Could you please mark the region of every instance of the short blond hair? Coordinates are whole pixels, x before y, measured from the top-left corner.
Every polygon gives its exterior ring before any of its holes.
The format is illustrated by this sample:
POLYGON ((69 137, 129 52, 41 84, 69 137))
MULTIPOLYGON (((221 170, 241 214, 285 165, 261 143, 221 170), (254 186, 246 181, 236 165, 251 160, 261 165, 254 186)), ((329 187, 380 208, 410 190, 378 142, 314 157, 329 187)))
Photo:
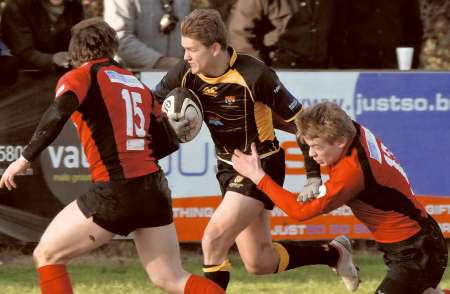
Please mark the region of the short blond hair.
POLYGON ((214 9, 196 9, 186 16, 181 24, 181 32, 182 36, 190 38, 198 41, 207 47, 210 47, 213 43, 217 42, 221 45, 221 49, 224 50, 227 48, 226 27, 218 11, 214 9))
POLYGON ((71 62, 74 66, 78 66, 88 61, 103 58, 113 58, 118 49, 119 43, 116 33, 105 21, 98 17, 82 20, 71 29, 71 38, 68 51, 71 62))
POLYGON ((335 104, 330 102, 324 102, 304 109, 297 116, 295 121, 298 131, 297 136, 302 140, 305 138, 309 139, 322 138, 332 145, 340 138, 344 137, 352 141, 356 134, 356 129, 352 120, 342 108, 335 104))

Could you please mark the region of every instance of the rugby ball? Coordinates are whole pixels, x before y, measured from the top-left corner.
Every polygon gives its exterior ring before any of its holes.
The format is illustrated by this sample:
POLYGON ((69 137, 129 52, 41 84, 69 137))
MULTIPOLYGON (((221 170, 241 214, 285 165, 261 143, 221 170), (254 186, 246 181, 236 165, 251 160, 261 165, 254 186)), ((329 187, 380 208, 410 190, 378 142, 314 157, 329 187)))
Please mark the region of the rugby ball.
POLYGON ((162 103, 162 111, 168 115, 172 114, 177 113, 179 117, 184 117, 191 121, 193 127, 189 133, 185 136, 177 138, 183 143, 188 142, 195 138, 198 134, 202 126, 203 118, 203 110, 201 102, 197 95, 190 89, 181 87, 178 87, 169 92, 169 93, 162 103))

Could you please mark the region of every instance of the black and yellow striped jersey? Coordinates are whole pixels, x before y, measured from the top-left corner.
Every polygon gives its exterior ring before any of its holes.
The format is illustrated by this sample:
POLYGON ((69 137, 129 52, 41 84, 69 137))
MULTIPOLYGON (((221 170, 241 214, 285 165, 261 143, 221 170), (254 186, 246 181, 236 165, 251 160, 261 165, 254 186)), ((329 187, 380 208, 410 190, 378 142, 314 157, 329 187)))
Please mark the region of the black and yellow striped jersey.
POLYGON ((301 104, 284 86, 278 78, 275 72, 261 61, 249 55, 237 54, 233 48, 229 47, 230 58, 228 70, 222 75, 218 77, 210 77, 200 74, 191 74, 188 62, 181 62, 170 70, 155 88, 154 95, 161 102, 172 89, 181 86, 193 90, 201 100, 204 112, 204 120, 209 129, 216 148, 216 153, 219 159, 229 163, 235 148, 245 152, 250 152, 250 143, 255 142, 259 153, 262 158, 278 152, 280 147, 275 136, 272 118, 272 110, 286 121, 292 121, 301 109, 301 104))

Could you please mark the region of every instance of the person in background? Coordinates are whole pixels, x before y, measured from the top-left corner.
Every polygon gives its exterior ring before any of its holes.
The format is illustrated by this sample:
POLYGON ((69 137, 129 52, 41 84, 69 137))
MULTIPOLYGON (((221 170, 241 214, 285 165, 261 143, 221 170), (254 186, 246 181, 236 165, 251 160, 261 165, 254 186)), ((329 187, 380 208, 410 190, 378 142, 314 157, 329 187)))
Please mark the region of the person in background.
POLYGON ((67 51, 70 39, 70 30, 77 23, 83 19, 83 10, 80 0, 16 0, 14 1, 8 1, 4 9, 1 22, 1 26, 3 39, 12 52, 19 60, 21 68, 32 69, 37 69, 45 71, 53 71, 59 69, 65 69, 69 67, 69 60, 67 51))
POLYGON ((334 0, 281 0, 277 1, 265 0, 238 0, 231 9, 228 21, 228 38, 230 43, 238 52, 252 55, 262 60, 270 66, 277 68, 296 68, 315 69, 328 67, 328 42, 334 7, 334 0))
POLYGON ((3 42, 0 34, 0 65, 1 63, 0 72, 0 86, 8 86, 14 84, 17 77, 18 71, 18 62, 16 57, 11 55, 9 50, 3 42))
POLYGON ((402 294, 442 293, 437 288, 446 268, 448 260, 447 245, 439 226, 415 197, 405 171, 397 161, 392 152, 368 129, 356 123, 336 104, 325 102, 306 109, 295 118, 299 132, 298 137, 310 146, 309 155, 322 166, 328 168, 330 178, 320 189, 320 194, 314 199, 304 202, 298 202, 297 195, 284 189, 277 183, 262 169, 260 159, 254 144, 250 155, 245 154, 236 148, 232 159, 233 165, 238 173, 248 178, 280 208, 291 217, 301 222, 329 212, 343 205, 349 206, 356 217, 368 228, 377 244, 379 250, 383 252, 388 271, 375 293, 402 294))
POLYGON ((238 0, 209 0, 208 3, 209 4, 208 8, 214 9, 218 11, 223 19, 224 23, 228 24, 228 19, 232 8, 238 0))
POLYGON ((412 68, 418 68, 423 36, 423 27, 420 16, 419 0, 367 0, 363 1, 357 0, 336 0, 336 6, 330 42, 330 54, 332 61, 332 66, 343 69, 397 69, 396 47, 414 47, 414 52, 412 68))
POLYGON ((90 190, 69 204, 59 212, 46 229, 33 253, 33 258, 39 275, 40 287, 43 294, 72 294, 73 290, 66 266, 69 261, 108 242, 117 234, 127 236, 131 231, 142 264, 149 277, 155 285, 170 293, 201 294, 220 294, 224 292, 219 286, 206 278, 188 273, 182 269, 179 247, 173 217, 170 190, 164 173, 157 164, 148 134, 153 126, 150 122, 151 112, 160 115, 160 110, 149 89, 138 80, 132 73, 118 65, 113 59, 118 47, 116 32, 99 17, 80 22, 73 27, 69 50, 69 56, 75 68, 63 75, 58 82, 54 102, 43 115, 32 137, 19 158, 8 166, 0 180, 0 189, 4 187, 10 190, 16 188, 15 176, 27 170, 35 158, 58 136, 69 117, 77 128, 90 168, 92 183, 90 190))
POLYGON ((135 71, 142 71, 152 69, 168 69, 182 59, 183 55, 183 49, 180 44, 180 31, 179 20, 190 12, 190 1, 170 0, 109 0, 104 2, 104 19, 108 23, 116 30, 119 40, 119 48, 117 56, 119 62, 135 71))
POLYGON ((8 86, 13 85, 17 77, 18 71, 18 62, 16 57, 11 54, 9 49, 6 45, 2 40, 1 29, 1 14, 3 10, 4 4, 3 0, 0 3, 0 64, 2 65, 0 68, 0 86, 8 86))

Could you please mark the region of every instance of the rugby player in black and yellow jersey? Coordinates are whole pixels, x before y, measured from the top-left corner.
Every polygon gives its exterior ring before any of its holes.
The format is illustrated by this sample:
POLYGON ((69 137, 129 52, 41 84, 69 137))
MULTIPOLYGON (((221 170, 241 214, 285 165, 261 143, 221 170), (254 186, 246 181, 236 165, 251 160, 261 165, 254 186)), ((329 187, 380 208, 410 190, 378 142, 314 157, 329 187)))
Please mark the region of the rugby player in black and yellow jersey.
MULTIPOLYGON (((227 258, 229 249, 235 242, 248 272, 256 274, 274 273, 308 264, 326 264, 335 267, 340 255, 339 250, 332 246, 318 247, 298 247, 291 245, 272 243, 269 224, 269 212, 274 206, 273 202, 248 179, 241 176, 232 168, 231 157, 234 150, 238 149, 244 152, 250 152, 250 143, 255 142, 265 170, 278 184, 282 185, 285 177, 285 159, 274 132, 274 125, 283 130, 295 133, 296 129, 293 120, 303 107, 289 92, 279 80, 275 72, 259 60, 251 56, 238 54, 233 48, 227 46, 225 26, 217 11, 209 9, 197 9, 185 18, 181 25, 181 43, 185 50, 184 60, 170 70, 157 86, 154 92, 157 99, 162 100, 173 89, 181 86, 193 90, 201 101, 204 111, 204 121, 208 127, 215 145, 218 162, 217 176, 223 195, 223 199, 211 218, 205 230, 202 241, 205 275, 226 289, 229 281, 231 265, 227 258)), ((306 166, 308 179, 307 184, 303 189, 303 194, 308 195, 318 191, 318 187, 321 183, 319 167, 312 159, 306 159, 306 166)))

